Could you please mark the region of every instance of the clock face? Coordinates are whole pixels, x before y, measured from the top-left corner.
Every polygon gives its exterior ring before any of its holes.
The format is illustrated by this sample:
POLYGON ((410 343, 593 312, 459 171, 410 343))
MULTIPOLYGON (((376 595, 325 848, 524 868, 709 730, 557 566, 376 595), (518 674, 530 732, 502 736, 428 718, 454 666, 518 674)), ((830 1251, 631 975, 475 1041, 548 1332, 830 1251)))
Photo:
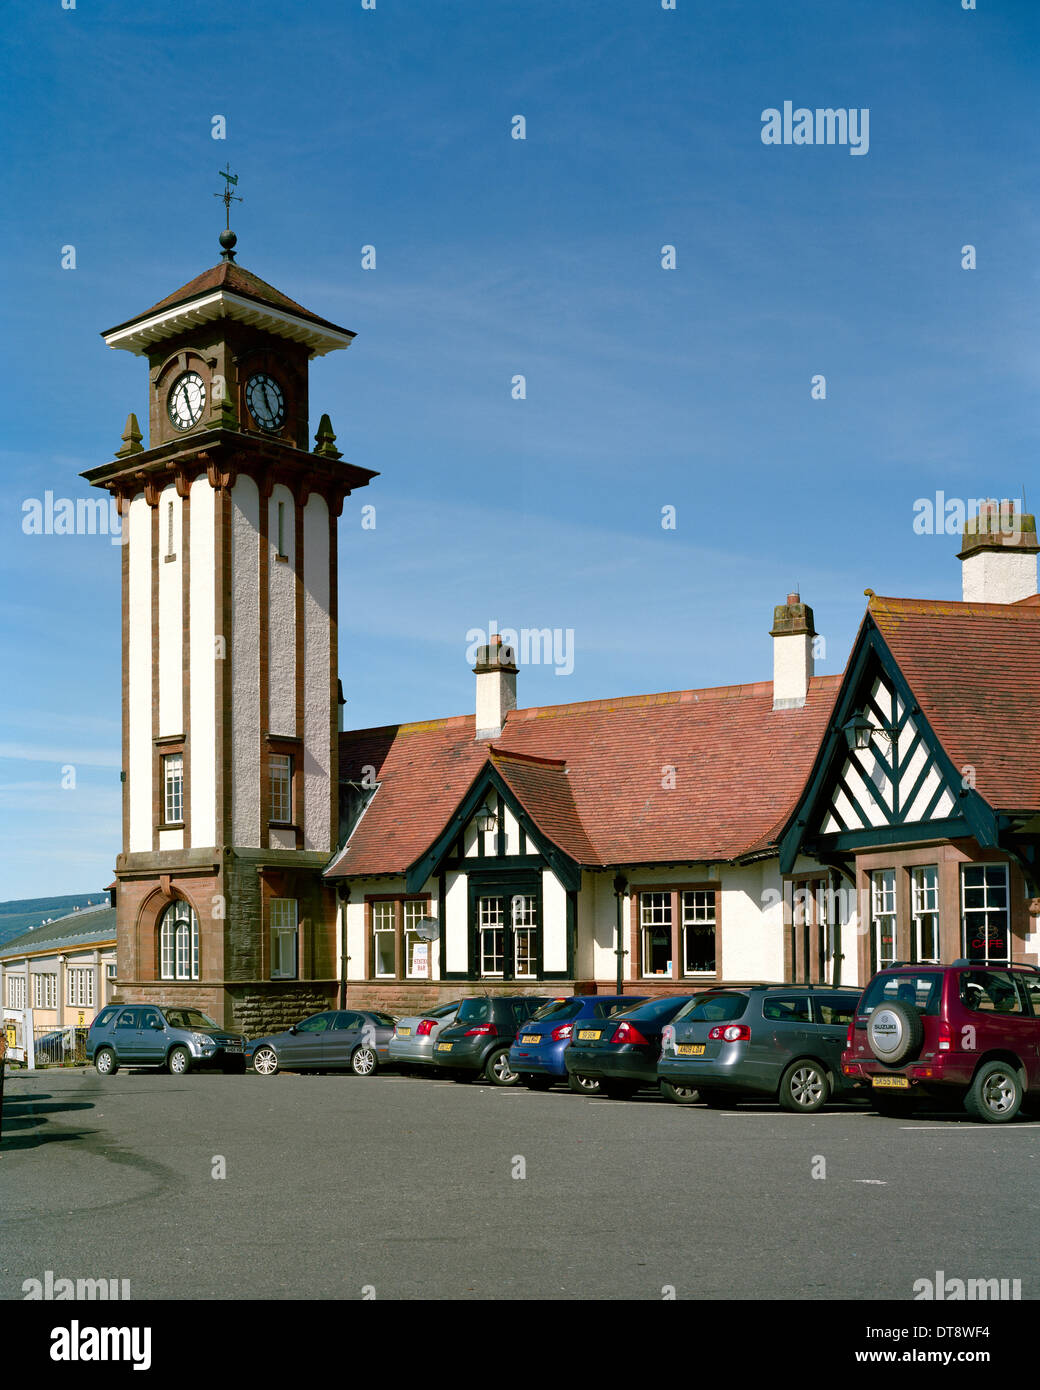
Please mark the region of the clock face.
POLYGON ((256 422, 265 430, 272 431, 279 429, 284 422, 286 414, 284 394, 276 381, 269 375, 259 372, 249 379, 246 386, 246 401, 251 414, 256 422))
POLYGON ((170 391, 168 401, 168 411, 171 422, 178 430, 187 430, 197 424, 202 417, 206 399, 206 388, 203 379, 197 372, 190 371, 181 375, 174 383, 170 391))

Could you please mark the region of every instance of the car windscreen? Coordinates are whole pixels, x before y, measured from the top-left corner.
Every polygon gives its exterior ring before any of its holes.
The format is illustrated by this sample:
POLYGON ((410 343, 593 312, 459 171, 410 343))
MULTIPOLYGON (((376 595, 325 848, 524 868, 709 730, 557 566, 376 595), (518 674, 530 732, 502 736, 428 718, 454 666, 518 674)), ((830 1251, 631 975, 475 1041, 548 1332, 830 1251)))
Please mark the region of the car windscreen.
POLYGON ((530 1021, 554 1020, 560 1022, 577 1017, 582 1010, 583 1004, 581 1000, 571 998, 560 1000, 554 1000, 544 1005, 533 1013, 530 1017, 530 1021))
POLYGON ((378 1026, 389 1027, 394 1027, 396 1022, 394 1018, 387 1014, 379 1012, 369 1012, 366 1017, 372 1021, 378 1026))
POLYGON ((492 1001, 487 998, 472 998, 463 1000, 456 1017, 457 1023, 488 1021, 492 1016, 492 1001))
POLYGON ((922 1015, 937 1016, 940 1010, 943 976, 939 970, 878 975, 870 982, 860 1002, 858 1013, 860 1017, 868 1017, 878 1005, 896 1002, 903 1002, 914 1006, 922 1015))
POLYGON ((166 1019, 170 1026, 178 1028, 215 1028, 219 1026, 203 1012, 196 1009, 174 1008, 168 1008, 163 1011, 166 1019))
POLYGON ((716 1022, 729 1022, 740 1018, 744 1015, 749 1001, 747 995, 738 993, 721 993, 700 996, 690 1001, 677 1015, 675 1021, 716 1022))

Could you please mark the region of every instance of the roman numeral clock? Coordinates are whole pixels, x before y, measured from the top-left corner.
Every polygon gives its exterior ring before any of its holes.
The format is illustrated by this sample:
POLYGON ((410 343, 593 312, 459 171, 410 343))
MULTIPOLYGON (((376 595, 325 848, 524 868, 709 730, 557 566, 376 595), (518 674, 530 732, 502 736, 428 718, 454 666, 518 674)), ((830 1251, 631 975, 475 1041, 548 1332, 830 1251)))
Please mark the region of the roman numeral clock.
POLYGON ((343 460, 327 416, 322 416, 312 448, 309 438, 309 359, 349 347, 355 334, 311 312, 235 262, 236 237, 229 225, 234 176, 228 169, 221 260, 181 288, 101 335, 109 346, 142 356, 148 363, 148 443, 132 413, 114 460, 82 476, 116 496, 123 523, 122 592, 123 845, 117 861, 118 998, 127 1002, 184 1001, 247 1033, 280 1027, 328 1004, 337 975, 334 896, 320 875, 338 841, 337 521, 347 497, 377 475, 343 460))

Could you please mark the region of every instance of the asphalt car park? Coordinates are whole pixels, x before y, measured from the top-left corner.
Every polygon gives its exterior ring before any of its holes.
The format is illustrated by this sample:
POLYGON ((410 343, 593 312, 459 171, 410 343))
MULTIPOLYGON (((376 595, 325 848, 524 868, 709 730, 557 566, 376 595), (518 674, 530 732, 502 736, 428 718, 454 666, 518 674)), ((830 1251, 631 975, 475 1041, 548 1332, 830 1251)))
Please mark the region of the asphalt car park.
POLYGON ((0 1168, 0 1297, 19 1299, 25 1278, 58 1275, 128 1279, 135 1299, 353 1298, 498 1300, 661 1299, 670 1287, 681 1299, 912 1299, 915 1280, 945 1276, 1021 1278, 1023 1299, 1037 1297, 1033 1177, 1040 1151, 1040 1123, 1021 1118, 1003 1126, 979 1126, 959 1108, 896 1120, 852 1104, 831 1103, 815 1114, 791 1114, 753 1099, 734 1112, 672 1104, 650 1088, 623 1102, 571 1093, 383 1074, 232 1076, 200 1071, 183 1077, 125 1069, 107 1078, 87 1070, 8 1074, 0 1168), (980 1194, 1000 1193, 984 1218, 980 1194))

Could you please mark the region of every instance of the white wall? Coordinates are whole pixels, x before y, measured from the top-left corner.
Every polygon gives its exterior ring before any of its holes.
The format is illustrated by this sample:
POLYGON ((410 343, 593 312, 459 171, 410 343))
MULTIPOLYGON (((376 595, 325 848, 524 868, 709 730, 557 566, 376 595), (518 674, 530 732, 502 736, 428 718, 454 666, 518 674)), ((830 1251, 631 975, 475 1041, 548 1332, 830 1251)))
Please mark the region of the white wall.
POLYGON ((332 837, 330 793, 331 763, 331 639, 329 615, 329 513, 325 500, 317 494, 311 494, 304 512, 304 849, 332 851, 332 837))
POLYGON ((190 834, 192 847, 216 845, 216 749, 215 700, 216 696, 215 567, 215 492, 204 474, 193 482, 190 495, 189 629, 190 693, 190 726, 187 785, 191 808, 190 834))
POLYGON ((232 684, 232 839, 237 846, 260 847, 260 704, 259 657, 259 493, 255 481, 244 475, 237 479, 232 490, 231 529, 231 582, 234 619, 230 647, 232 684))
POLYGON ((268 689, 270 732, 278 734, 297 736, 295 691, 296 673, 296 614, 295 593, 296 571, 295 534, 295 506, 291 490, 280 484, 274 487, 268 505, 269 642, 268 689), (286 562, 278 561, 278 504, 283 508, 283 552, 288 558, 286 562))
POLYGON ((125 521, 129 528, 128 661, 128 704, 129 746, 127 750, 127 769, 129 788, 129 852, 151 851, 153 842, 152 789, 153 761, 152 722, 152 581, 151 511, 142 492, 131 500, 125 521))
POLYGON ((542 935, 543 969, 547 971, 565 971, 567 967, 567 896, 564 888, 551 870, 545 869, 542 873, 542 935))

